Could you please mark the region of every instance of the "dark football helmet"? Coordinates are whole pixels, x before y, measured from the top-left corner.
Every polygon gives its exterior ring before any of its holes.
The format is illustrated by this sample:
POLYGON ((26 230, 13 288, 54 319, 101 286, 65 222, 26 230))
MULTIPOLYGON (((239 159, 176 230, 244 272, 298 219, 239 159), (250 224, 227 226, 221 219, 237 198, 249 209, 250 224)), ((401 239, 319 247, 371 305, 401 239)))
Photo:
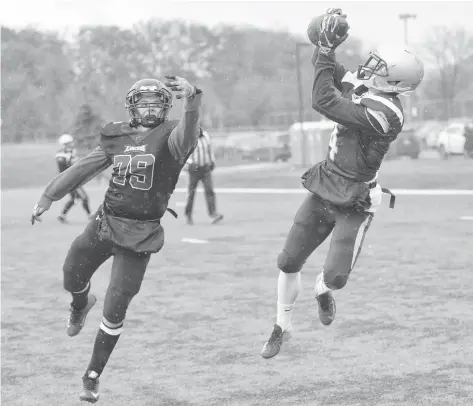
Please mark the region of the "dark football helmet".
POLYGON ((156 79, 143 79, 136 82, 127 93, 125 100, 125 106, 130 115, 130 126, 135 127, 140 125, 151 128, 159 125, 167 120, 168 113, 172 106, 172 100, 173 98, 171 93, 162 82, 156 79), (137 108, 148 108, 148 113, 144 114, 139 112, 137 108), (153 110, 157 108, 161 109, 157 115, 153 110), (141 100, 146 96, 146 100, 141 100))

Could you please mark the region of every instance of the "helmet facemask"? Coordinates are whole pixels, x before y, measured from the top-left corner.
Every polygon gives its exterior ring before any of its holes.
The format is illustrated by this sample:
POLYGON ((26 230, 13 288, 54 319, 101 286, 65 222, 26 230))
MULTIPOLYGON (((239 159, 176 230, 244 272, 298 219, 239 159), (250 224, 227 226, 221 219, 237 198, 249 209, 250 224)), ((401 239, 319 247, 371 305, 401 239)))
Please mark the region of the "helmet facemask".
POLYGON ((359 65, 357 72, 357 78, 364 81, 367 88, 381 92, 392 93, 405 93, 412 92, 419 84, 423 77, 423 64, 415 55, 405 48, 401 48, 396 47, 386 49, 382 52, 371 52, 368 59, 363 65, 359 65))
POLYGON ((130 125, 134 127, 140 125, 144 127, 151 128, 158 126, 167 120, 167 116, 169 111, 172 106, 172 95, 164 86, 158 89, 158 86, 143 86, 139 89, 133 89, 128 92, 125 105, 131 117, 130 125), (144 113, 143 110, 141 112, 137 109, 148 109, 144 113), (160 109, 157 113, 153 110, 160 109))

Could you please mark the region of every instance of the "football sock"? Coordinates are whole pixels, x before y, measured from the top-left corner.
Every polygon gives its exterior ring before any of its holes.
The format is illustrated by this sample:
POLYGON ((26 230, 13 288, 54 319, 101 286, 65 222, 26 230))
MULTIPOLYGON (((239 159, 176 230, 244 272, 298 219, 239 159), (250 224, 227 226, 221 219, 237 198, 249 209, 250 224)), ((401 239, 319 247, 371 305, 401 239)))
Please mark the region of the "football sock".
POLYGON ((324 272, 322 271, 318 276, 316 281, 315 288, 316 295, 320 295, 328 292, 332 290, 331 289, 327 287, 324 281, 324 272))
POLYGON ((291 331, 292 329, 292 319, 293 309, 295 305, 295 303, 291 304, 282 304, 278 302, 277 307, 277 319, 276 324, 280 326, 283 331, 291 331))
POLYGON ((301 277, 300 272, 294 273, 285 273, 281 271, 278 280, 278 293, 277 316, 277 324, 281 327, 283 331, 288 330, 292 330, 292 317, 294 305, 296 300, 299 295, 301 288, 301 277))
POLYGON ((96 372, 100 376, 109 359, 120 336, 123 326, 123 322, 117 323, 111 323, 104 318, 103 317, 99 330, 97 334, 91 359, 87 370, 96 372))
POLYGON ((71 304, 73 308, 77 310, 81 310, 87 306, 88 300, 88 294, 90 290, 90 281, 89 281, 84 289, 78 292, 72 292, 72 300, 71 304))
POLYGON ((62 216, 65 216, 72 207, 74 205, 74 201, 72 200, 71 200, 66 203, 62 212, 62 216))

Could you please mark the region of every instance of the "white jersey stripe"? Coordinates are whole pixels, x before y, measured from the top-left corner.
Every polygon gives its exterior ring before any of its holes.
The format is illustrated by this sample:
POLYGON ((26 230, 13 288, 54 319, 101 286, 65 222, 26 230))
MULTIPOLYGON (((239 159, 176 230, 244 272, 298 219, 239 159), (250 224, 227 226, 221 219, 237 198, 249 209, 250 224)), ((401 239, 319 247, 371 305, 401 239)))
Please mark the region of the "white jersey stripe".
POLYGON ((379 111, 372 110, 371 108, 367 108, 367 113, 374 118, 378 122, 382 129, 384 134, 388 134, 390 127, 389 122, 387 118, 383 112, 379 111))
POLYGON ((394 103, 387 99, 383 97, 371 94, 367 94, 363 96, 363 98, 372 100, 377 101, 383 104, 395 113, 399 120, 401 125, 402 125, 404 121, 404 117, 402 112, 394 103))

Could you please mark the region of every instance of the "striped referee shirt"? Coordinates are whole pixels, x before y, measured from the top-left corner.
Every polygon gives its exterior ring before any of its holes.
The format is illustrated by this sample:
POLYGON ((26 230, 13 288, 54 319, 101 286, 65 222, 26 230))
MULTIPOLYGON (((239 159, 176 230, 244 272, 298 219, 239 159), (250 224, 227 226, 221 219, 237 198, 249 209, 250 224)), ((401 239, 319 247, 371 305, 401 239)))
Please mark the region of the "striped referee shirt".
POLYGON ((188 159, 187 164, 195 164, 200 167, 209 166, 216 161, 212 149, 212 145, 210 135, 205 131, 203 131, 203 135, 199 136, 197 145, 194 151, 188 159))

